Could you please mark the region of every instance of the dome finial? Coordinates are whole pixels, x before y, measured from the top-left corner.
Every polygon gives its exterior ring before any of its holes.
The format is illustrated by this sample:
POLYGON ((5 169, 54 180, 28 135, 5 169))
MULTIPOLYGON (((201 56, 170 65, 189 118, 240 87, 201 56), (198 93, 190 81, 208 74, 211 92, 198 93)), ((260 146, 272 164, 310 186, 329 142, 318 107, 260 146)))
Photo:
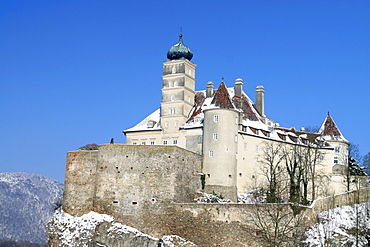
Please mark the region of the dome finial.
POLYGON ((180 28, 179 40, 178 43, 171 47, 169 51, 167 53, 167 57, 170 61, 171 60, 188 59, 189 61, 192 59, 193 55, 192 51, 188 47, 184 45, 182 38, 183 37, 182 32, 182 28, 180 28))
POLYGON ((182 27, 180 27, 179 41, 178 44, 183 44, 182 37, 183 37, 182 32, 182 27))

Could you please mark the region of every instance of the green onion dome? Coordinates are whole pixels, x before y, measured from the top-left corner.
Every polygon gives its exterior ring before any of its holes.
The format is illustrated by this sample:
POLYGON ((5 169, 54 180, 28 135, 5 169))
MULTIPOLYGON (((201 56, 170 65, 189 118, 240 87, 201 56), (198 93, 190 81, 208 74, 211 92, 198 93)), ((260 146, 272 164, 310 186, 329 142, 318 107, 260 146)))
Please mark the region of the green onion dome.
POLYGON ((192 51, 188 47, 183 44, 182 37, 182 32, 180 32, 179 39, 178 43, 171 47, 169 51, 167 53, 167 57, 170 61, 171 60, 188 59, 189 61, 192 59, 193 55, 192 51))

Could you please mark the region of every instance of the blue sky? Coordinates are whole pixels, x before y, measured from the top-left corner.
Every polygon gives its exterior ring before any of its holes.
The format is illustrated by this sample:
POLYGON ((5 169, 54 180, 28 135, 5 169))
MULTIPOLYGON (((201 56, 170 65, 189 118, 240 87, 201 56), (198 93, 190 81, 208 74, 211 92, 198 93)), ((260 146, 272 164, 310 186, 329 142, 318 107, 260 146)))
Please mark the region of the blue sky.
POLYGON ((197 65, 196 78, 196 90, 204 89, 208 81, 213 81, 217 87, 223 76, 228 87, 233 86, 236 78, 243 78, 245 91, 254 101, 256 85, 265 86, 265 111, 267 116, 285 127, 320 126, 329 112, 344 135, 349 141, 359 145, 361 154, 370 152, 370 132, 367 126, 370 120, 370 0, 266 1, 191 1, 164 0, 150 1, 71 1, 9 1, 0 1, 0 172, 20 171, 41 174, 64 182, 65 153, 90 143, 104 144, 115 138, 116 143, 124 143, 123 130, 131 127, 160 106, 162 62, 166 60, 166 51, 178 41, 179 29, 183 29, 184 43, 191 48, 194 54, 192 61, 197 65))

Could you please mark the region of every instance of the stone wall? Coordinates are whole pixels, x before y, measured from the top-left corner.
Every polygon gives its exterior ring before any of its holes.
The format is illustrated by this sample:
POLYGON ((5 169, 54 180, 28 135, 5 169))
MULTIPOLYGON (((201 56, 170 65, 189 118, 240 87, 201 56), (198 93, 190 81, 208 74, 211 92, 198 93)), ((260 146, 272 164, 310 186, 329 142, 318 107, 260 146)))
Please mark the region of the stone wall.
POLYGON ((67 154, 66 170, 65 177, 64 190, 63 209, 67 212, 72 212, 76 216, 80 216, 89 212, 93 210, 93 201, 95 192, 96 180, 96 166, 98 158, 98 151, 74 151, 67 154))
POLYGON ((201 188, 200 172, 202 171, 202 156, 175 146, 157 146, 108 144, 100 146, 98 151, 78 151, 68 153, 67 158, 64 202, 63 207, 64 211, 75 216, 79 216, 88 212, 92 211, 113 216, 116 221, 135 228, 156 238, 161 238, 165 235, 176 235, 202 246, 255 246, 258 235, 258 230, 253 223, 253 217, 259 210, 273 213, 277 210, 296 216, 301 220, 300 227, 304 228, 316 222, 318 213, 336 207, 369 201, 370 195, 370 188, 363 189, 317 200, 310 207, 287 204, 203 204, 193 203, 197 193, 201 188))
POLYGON ((113 215, 141 215, 141 210, 148 208, 156 210, 158 204, 173 202, 193 202, 197 192, 201 189, 201 183, 200 174, 202 169, 201 156, 197 154, 175 146, 156 146, 108 144, 99 146, 99 151, 79 151, 67 153, 67 161, 63 210, 75 216, 79 216, 92 210, 113 215))

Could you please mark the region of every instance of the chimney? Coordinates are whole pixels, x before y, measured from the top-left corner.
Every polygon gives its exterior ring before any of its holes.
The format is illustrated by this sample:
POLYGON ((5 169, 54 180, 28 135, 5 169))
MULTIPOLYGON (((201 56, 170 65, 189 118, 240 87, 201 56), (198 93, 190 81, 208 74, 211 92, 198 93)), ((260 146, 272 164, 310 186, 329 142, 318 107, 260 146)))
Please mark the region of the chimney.
POLYGON ((214 88, 212 80, 211 82, 210 80, 207 84, 206 89, 207 87, 206 92, 206 98, 209 98, 213 96, 213 90, 214 88))
POLYGON ((237 78, 239 79, 236 79, 234 90, 235 92, 235 96, 241 98, 242 94, 242 92, 243 80, 241 78, 237 78))
POLYGON ((264 107, 264 87, 260 85, 256 87, 256 107, 259 112, 263 118, 264 116, 265 118, 264 107))

